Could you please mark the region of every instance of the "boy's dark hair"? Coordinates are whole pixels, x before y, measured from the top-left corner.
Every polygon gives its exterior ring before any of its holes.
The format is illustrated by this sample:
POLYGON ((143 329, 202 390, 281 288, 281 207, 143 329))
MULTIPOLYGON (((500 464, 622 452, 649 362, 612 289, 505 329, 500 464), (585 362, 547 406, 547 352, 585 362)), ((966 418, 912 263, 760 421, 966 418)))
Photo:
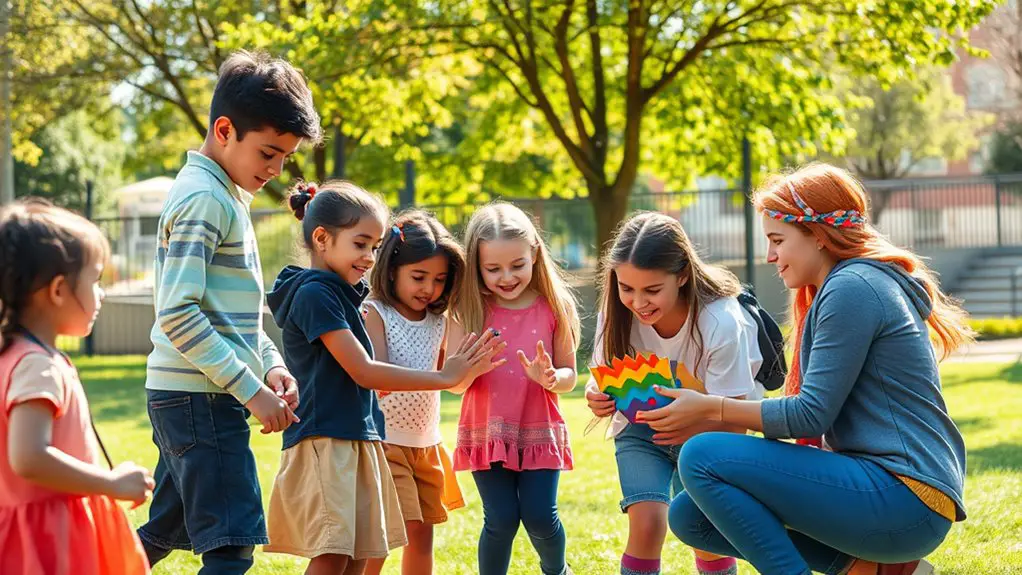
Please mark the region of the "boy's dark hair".
POLYGON ((447 310, 448 306, 461 284, 461 278, 465 268, 464 250, 445 227, 431 215, 421 210, 409 210, 396 217, 382 244, 377 261, 372 270, 370 280, 371 298, 396 308, 397 297, 393 288, 395 271, 400 267, 423 261, 437 255, 445 255, 448 261, 448 272, 443 291, 440 297, 428 306, 430 312, 440 314, 447 310))
POLYGON ((385 223, 389 217, 389 209, 379 197, 350 182, 344 181, 329 181, 319 185, 301 182, 294 186, 288 194, 287 203, 297 219, 302 222, 302 234, 306 247, 312 247, 312 235, 316 228, 322 227, 331 232, 356 226, 362 217, 375 216, 385 223))
POLYGON ((210 130, 218 117, 228 117, 237 131, 237 139, 241 141, 249 131, 272 127, 280 133, 289 133, 317 143, 321 138, 320 118, 314 106, 311 93, 302 74, 287 61, 262 53, 234 52, 221 66, 210 108, 209 126, 210 130))
POLYGON ((91 263, 105 262, 109 255, 109 245, 105 237, 97 227, 83 217, 38 198, 24 198, 0 210, 0 349, 10 341, 10 336, 19 329, 20 315, 28 304, 30 296, 59 276, 65 276, 69 284, 75 286, 84 267, 91 263))

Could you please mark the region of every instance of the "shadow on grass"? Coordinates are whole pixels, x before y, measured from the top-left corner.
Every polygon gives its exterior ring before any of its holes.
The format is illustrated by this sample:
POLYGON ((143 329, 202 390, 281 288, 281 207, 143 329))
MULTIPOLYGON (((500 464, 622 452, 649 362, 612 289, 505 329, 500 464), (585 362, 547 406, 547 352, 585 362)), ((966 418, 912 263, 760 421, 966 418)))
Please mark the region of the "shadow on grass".
POLYGON ((990 429, 995 426, 995 422, 993 418, 985 417, 967 417, 963 418, 954 418, 954 422, 962 434, 966 435, 990 429))
POLYGON ((968 462, 967 468, 970 475, 986 471, 1003 470, 1017 472, 1022 471, 1022 445, 1015 443, 1000 443, 987 447, 967 450, 968 462))
POLYGON ((146 395, 144 386, 145 376, 145 365, 124 367, 97 365, 79 367, 79 374, 84 386, 93 417, 98 423, 128 420, 136 421, 140 427, 149 425, 146 409, 146 395))
POLYGON ((1022 363, 1015 363, 1007 366, 1000 371, 1000 378, 1012 384, 1018 384, 1022 383, 1022 363))

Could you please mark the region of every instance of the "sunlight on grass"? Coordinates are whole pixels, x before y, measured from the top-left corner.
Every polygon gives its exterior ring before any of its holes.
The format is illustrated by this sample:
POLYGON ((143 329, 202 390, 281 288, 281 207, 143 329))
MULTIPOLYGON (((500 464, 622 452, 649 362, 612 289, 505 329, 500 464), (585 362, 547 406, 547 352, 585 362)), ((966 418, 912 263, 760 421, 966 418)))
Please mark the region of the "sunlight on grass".
MULTIPOLYGON (((1022 563, 1022 365, 982 364, 950 364, 943 369, 946 398, 952 414, 965 434, 969 452, 969 474, 967 486, 968 521, 955 526, 945 544, 930 558, 942 575, 1014 574, 1022 563)), ((612 442, 603 440, 603 426, 586 437, 582 433, 590 418, 579 390, 563 398, 562 404, 572 435, 577 469, 562 476, 558 503, 568 536, 568 558, 578 575, 617 574, 617 562, 627 536, 627 518, 618 512, 619 493, 612 442)), ((76 358, 99 430, 115 461, 133 460, 151 468, 157 463, 145 406, 144 356, 76 358)), ((481 504, 469 473, 458 475, 468 506, 451 514, 450 522, 436 527, 436 573, 440 575, 476 573, 476 542, 482 522, 481 504)), ((280 436, 264 436, 255 431, 251 444, 259 462, 259 471, 265 500, 278 465, 280 436)), ((302 573, 306 562, 285 555, 258 553, 252 575, 302 573)), ((694 574, 691 552, 670 536, 664 553, 663 572, 675 574, 694 574)), ((510 574, 538 574, 538 561, 523 531, 519 532, 510 574)), ((189 553, 175 552, 154 571, 157 575, 195 572, 201 563, 189 553)), ((444 395, 442 431, 450 444, 455 436, 459 406, 457 397, 444 395)), ((129 513, 133 522, 138 525, 147 517, 147 506, 129 513)), ((395 555, 384 572, 391 575, 400 573, 395 555)), ((751 575, 755 571, 743 563, 741 573, 751 575)))

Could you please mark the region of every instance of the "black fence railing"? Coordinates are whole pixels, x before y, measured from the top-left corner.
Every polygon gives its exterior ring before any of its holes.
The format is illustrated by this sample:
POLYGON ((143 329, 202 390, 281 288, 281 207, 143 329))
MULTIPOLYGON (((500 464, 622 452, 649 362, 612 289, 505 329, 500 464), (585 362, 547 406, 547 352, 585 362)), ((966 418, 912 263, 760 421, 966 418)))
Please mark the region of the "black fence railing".
MULTIPOLYGON (((865 182, 871 196, 874 224, 896 244, 921 249, 984 247, 1022 244, 1022 174, 953 178, 927 178, 865 182)), ((706 259, 742 266, 746 255, 746 224, 741 190, 726 189, 632 195, 629 209, 659 211, 678 219, 706 259)), ((158 215, 93 218, 110 240, 113 255, 103 278, 108 296, 138 302, 152 293, 153 267, 158 235, 158 215)), ((546 238, 552 254, 567 270, 590 269, 597 264, 598 251, 594 208, 587 199, 510 199, 533 217, 546 238)), ((271 210, 252 213, 267 288, 283 265, 304 259, 299 243, 300 225, 289 212, 271 210)), ((431 212, 459 238, 477 205, 435 205, 419 207, 431 212)), ((754 259, 763 260, 766 249, 759 216, 752 217, 754 259)), ((65 348, 74 351, 82 348, 66 343, 65 348)))
MULTIPOLYGON (((896 244, 917 248, 950 248, 1022 245, 1022 174, 961 178, 932 178, 867 182, 874 213, 874 224, 896 244)), ((741 191, 729 189, 632 195, 629 209, 658 211, 677 218, 708 261, 741 261, 745 259, 745 218, 741 191)), ((587 199, 509 199, 532 216, 548 241, 552 255, 567 269, 586 269, 595 266, 598 254, 593 207, 587 199)), ((108 295, 144 294, 152 290, 152 273, 157 239, 158 216, 94 218, 111 242, 113 255, 105 279, 108 295)), ((257 211, 252 214, 267 287, 283 265, 302 259, 298 223, 287 211, 257 211)), ((423 206, 459 237, 477 205, 440 205, 423 206)), ((755 258, 765 257, 766 246, 758 215, 753 222, 755 258)))

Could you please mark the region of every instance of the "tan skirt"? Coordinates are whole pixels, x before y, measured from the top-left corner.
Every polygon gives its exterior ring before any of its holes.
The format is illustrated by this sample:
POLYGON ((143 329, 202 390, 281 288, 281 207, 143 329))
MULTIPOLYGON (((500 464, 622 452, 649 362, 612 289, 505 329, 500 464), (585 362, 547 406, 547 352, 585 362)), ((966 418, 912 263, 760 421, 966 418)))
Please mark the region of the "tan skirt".
POLYGON ((270 543, 264 551, 284 553, 310 558, 327 554, 347 555, 355 559, 385 558, 392 549, 406 545, 407 540, 399 501, 382 443, 370 441, 354 441, 313 436, 282 452, 280 468, 273 484, 267 520, 270 543))

